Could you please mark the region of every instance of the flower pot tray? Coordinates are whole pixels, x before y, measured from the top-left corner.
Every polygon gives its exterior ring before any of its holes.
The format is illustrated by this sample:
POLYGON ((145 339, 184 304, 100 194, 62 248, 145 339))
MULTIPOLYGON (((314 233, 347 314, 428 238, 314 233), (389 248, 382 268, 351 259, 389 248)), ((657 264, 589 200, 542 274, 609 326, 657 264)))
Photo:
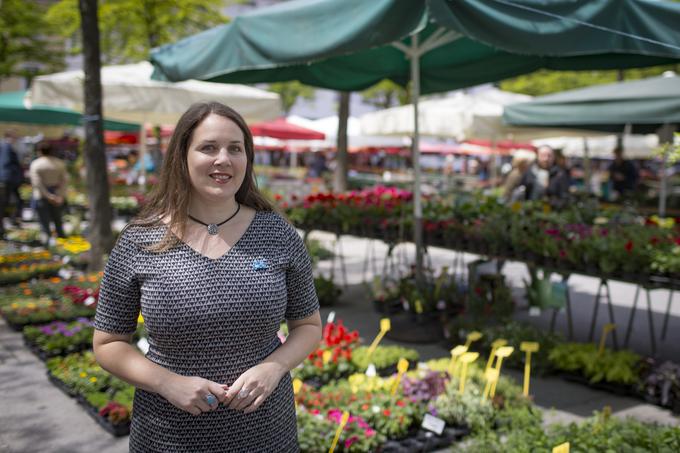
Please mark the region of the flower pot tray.
POLYGON ((108 432, 115 437, 121 437, 129 435, 130 431, 130 421, 116 425, 112 424, 109 420, 99 415, 98 409, 89 404, 85 398, 79 395, 77 398, 78 402, 93 419, 108 432))
POLYGON ((47 373, 47 377, 49 381, 63 392, 68 396, 74 398, 77 394, 75 391, 64 383, 64 382, 57 378, 48 370, 47 373))

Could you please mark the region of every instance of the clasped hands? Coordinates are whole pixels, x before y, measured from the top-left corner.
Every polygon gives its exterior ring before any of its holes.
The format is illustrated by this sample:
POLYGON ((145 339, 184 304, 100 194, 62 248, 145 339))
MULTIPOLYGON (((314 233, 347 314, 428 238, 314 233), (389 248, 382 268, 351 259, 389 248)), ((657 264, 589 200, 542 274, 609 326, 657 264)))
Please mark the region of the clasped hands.
POLYGON ((258 409, 274 390, 287 370, 274 362, 266 362, 257 365, 247 370, 230 386, 218 383, 199 377, 190 377, 173 374, 171 378, 165 381, 162 388, 158 393, 175 406, 194 415, 215 410, 222 404, 234 410, 250 413, 258 409))

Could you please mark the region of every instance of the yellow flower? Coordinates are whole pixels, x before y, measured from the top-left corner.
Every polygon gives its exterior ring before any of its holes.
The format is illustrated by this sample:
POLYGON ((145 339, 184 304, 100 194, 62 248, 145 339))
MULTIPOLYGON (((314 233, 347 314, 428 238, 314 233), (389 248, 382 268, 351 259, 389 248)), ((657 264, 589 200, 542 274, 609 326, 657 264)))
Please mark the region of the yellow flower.
POLYGON ((144 319, 141 313, 140 311, 137 322, 140 324, 143 324, 144 323, 144 319))
POLYGON ((522 206, 520 202, 517 201, 511 204, 511 209, 513 213, 519 213, 521 210, 522 206))
POLYGON ((93 376, 92 378, 91 376, 90 380, 89 378, 90 382, 95 383, 97 382, 97 378, 93 376))
POLYGON ((81 372, 79 376, 82 378, 85 378, 87 375, 87 373, 83 372, 81 372))
POLYGON ((544 203, 543 206, 543 213, 547 214, 551 212, 551 207, 548 203, 544 203))

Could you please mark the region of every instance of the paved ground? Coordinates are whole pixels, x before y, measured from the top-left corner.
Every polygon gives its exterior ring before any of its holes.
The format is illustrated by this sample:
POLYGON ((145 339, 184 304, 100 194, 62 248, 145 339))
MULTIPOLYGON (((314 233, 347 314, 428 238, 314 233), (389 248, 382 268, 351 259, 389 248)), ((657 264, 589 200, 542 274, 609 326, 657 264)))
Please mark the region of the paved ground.
MULTIPOLYGON (((23 346, 20 334, 12 331, 0 319, 0 453, 58 452, 71 453, 87 452, 110 453, 127 451, 127 438, 114 439, 90 418, 74 401, 63 394, 47 380, 44 365, 23 346)), ((623 398, 590 389, 555 378, 532 379, 532 393, 537 404, 547 409, 547 421, 576 421, 609 404, 618 416, 633 416, 642 420, 679 425, 680 420, 666 411, 630 398, 623 398)), ((348 284, 341 302, 333 310, 350 327, 358 329, 364 338, 373 338, 380 319, 368 302, 362 285, 363 257, 369 247, 368 241, 348 237, 343 242, 348 284)), ((585 342, 593 307, 593 298, 597 288, 597 280, 585 277, 576 277, 572 282, 576 338, 585 342)), ((680 359, 680 298, 677 293, 672 301, 672 314, 666 340, 658 345, 659 355, 680 359)), ((611 287, 616 319, 620 322, 629 315, 635 288, 629 285, 613 283, 611 287)), ((646 313, 641 313, 635 319, 631 347, 642 353, 648 353, 649 345, 646 313)), ((511 263, 505 268, 508 280, 519 296, 526 271, 520 263, 511 263)), ((652 306, 656 325, 660 327, 668 299, 668 292, 657 291, 653 293, 652 306)), ((445 356, 449 353, 441 345, 416 345, 423 359, 445 356)), ((434 265, 451 264, 454 256, 450 251, 434 249, 430 251, 434 265)), ((516 317, 544 326, 549 325, 550 312, 532 318, 521 306, 516 317)), ((559 314, 557 325, 558 330, 566 330, 565 314, 559 314)), ((331 244, 332 236, 323 234, 314 235, 331 244)), ((606 310, 603 306, 598 326, 605 322, 606 310)), ((320 270, 329 273, 329 263, 321 263, 320 270)), ((339 283, 344 282, 339 268, 335 273, 339 283)), ((384 246, 376 243, 379 249, 377 256, 384 254, 384 246)), ((475 259, 473 255, 465 255, 466 262, 475 259)), ((325 319, 330 309, 323 308, 322 314, 325 319)), ((377 269, 382 270, 382 263, 377 262, 377 269)))

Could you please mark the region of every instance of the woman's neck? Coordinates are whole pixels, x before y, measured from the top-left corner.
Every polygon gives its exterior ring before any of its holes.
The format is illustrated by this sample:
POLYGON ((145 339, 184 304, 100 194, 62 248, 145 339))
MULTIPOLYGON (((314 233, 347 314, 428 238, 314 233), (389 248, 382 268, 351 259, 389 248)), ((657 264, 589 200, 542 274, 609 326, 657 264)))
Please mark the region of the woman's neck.
POLYGON ((212 203, 206 203, 198 199, 194 199, 190 200, 188 208, 188 214, 205 223, 218 223, 223 221, 227 218, 235 213, 238 207, 235 197, 218 204, 212 203))

